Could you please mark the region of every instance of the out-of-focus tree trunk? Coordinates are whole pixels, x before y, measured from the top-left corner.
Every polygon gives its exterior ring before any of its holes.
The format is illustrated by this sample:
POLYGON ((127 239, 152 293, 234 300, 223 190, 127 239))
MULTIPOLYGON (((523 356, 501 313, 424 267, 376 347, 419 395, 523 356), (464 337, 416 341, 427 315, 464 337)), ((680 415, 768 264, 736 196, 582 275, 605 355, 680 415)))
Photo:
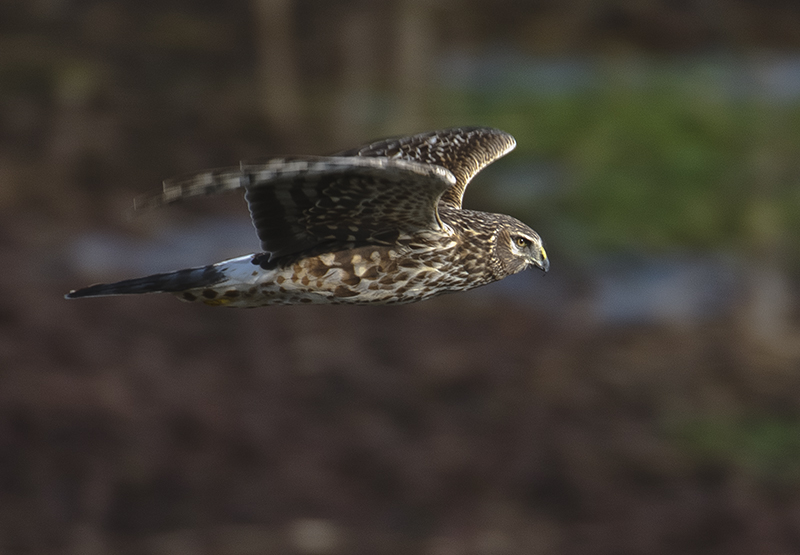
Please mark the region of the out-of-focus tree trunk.
MULTIPOLYGON (((800 355, 800 334, 791 322, 791 308, 793 301, 791 286, 786 266, 785 246, 782 241, 786 231, 780 227, 780 212, 777 208, 769 185, 759 187, 751 207, 750 223, 752 238, 752 252, 747 263, 747 298, 743 313, 745 329, 749 336, 765 347, 777 354, 791 356, 800 355)), ((765 178, 776 177, 771 169, 764 168, 765 178)), ((774 163, 774 157, 768 155, 765 164, 774 163)))
POLYGON ((304 133, 303 125, 300 81, 296 64, 293 30, 293 0, 252 0, 256 22, 258 49, 261 111, 267 121, 276 127, 278 132, 294 140, 300 140, 304 133))
MULTIPOLYGON (((747 299, 743 313, 744 328, 748 335, 763 346, 780 355, 793 356, 800 354, 800 332, 791 322, 791 308, 793 297, 787 268, 786 243, 787 230, 781 216, 782 211, 779 202, 781 187, 796 180, 797 167, 787 166, 787 162, 796 159, 797 154, 786 149, 796 149, 791 131, 783 120, 778 116, 779 112, 766 105, 758 111, 761 116, 753 124, 754 149, 752 159, 755 188, 749 204, 749 221, 750 253, 747 261, 748 283, 747 299)), ((755 60, 753 71, 756 88, 762 85, 760 60, 755 60)), ((770 97, 769 91, 759 91, 757 102, 768 102, 770 97)))
POLYGON ((435 50, 433 11, 435 2, 431 0, 399 0, 397 8, 396 27, 397 38, 396 61, 397 66, 395 87, 396 93, 397 111, 392 126, 394 133, 416 132, 421 130, 427 120, 427 96, 429 91, 432 69, 431 61, 436 58, 435 50))
POLYGON ((337 144, 346 147, 362 142, 367 138, 370 110, 371 95, 375 94, 375 79, 377 71, 376 55, 377 49, 376 8, 365 7, 357 10, 349 10, 341 14, 340 46, 342 50, 343 68, 333 116, 333 130, 332 137, 337 144))

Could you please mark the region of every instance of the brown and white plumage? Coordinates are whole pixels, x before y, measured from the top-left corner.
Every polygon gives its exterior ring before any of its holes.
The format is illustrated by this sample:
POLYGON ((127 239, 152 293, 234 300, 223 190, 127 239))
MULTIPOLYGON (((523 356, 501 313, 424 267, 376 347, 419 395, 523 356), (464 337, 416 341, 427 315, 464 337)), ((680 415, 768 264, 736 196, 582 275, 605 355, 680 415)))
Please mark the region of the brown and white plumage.
POLYGON ((481 169, 515 147, 514 137, 496 129, 476 127, 448 129, 370 143, 329 157, 302 156, 279 158, 260 163, 242 163, 240 167, 209 171, 184 179, 167 180, 162 193, 136 202, 135 209, 150 208, 194 196, 243 189, 263 252, 207 266, 90 287, 69 293, 67 298, 169 291, 188 301, 201 300, 208 304, 247 307, 275 304, 316 303, 399 303, 419 301, 446 292, 470 289, 505 277, 533 265, 545 270, 550 266, 538 234, 511 216, 464 210, 461 201, 467 184, 481 169))

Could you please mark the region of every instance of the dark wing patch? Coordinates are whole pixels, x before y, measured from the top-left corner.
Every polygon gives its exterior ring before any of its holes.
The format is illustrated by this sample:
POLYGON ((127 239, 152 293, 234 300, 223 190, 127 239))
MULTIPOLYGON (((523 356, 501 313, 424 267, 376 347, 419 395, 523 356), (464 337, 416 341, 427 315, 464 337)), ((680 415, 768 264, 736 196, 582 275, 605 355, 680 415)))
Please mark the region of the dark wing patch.
POLYGON ((164 191, 157 195, 136 199, 135 210, 146 209, 174 202, 189 197, 212 194, 243 188, 255 228, 263 249, 271 255, 270 260, 304 251, 320 245, 334 248, 348 243, 371 244, 392 244, 402 232, 412 233, 422 229, 441 230, 436 206, 442 194, 457 183, 455 177, 444 168, 400 160, 382 158, 342 157, 290 157, 252 164, 242 163, 241 168, 225 168, 164 182, 164 191))
POLYGON ((441 195, 455 184, 455 177, 448 171, 439 167, 383 158, 335 157, 300 157, 270 161, 264 164, 242 164, 242 174, 246 176, 246 199, 263 249, 271 254, 270 260, 304 251, 319 245, 335 247, 349 243, 366 244, 392 244, 400 233, 442 229, 436 207, 441 195))
POLYGON ((464 192, 469 181, 484 167, 512 150, 516 145, 515 139, 510 135, 502 131, 486 127, 461 127, 423 133, 411 136, 386 139, 364 145, 335 154, 335 156, 385 157, 441 166, 452 172, 456 179, 456 185, 445 192, 441 201, 460 209, 464 192))

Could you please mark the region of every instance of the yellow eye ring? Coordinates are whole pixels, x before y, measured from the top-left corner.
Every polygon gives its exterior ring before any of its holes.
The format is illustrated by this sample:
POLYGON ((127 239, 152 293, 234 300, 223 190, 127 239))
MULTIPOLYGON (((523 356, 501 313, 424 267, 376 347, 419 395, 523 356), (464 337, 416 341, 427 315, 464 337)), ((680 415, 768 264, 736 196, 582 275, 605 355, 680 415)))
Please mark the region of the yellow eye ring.
POLYGON ((515 242, 517 246, 522 248, 528 246, 529 242, 529 241, 522 237, 516 237, 515 242))

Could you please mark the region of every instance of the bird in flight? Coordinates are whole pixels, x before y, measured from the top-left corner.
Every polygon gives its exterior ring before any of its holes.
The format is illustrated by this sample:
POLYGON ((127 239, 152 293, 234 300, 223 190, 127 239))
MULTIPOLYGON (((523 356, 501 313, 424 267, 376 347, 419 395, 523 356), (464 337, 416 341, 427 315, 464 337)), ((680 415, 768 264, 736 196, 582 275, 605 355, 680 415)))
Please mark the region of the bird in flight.
POLYGON ((135 210, 151 208, 191 197, 242 188, 263 251, 201 267, 185 269, 74 290, 65 296, 70 299, 88 297, 167 292, 187 302, 199 301, 211 306, 248 307, 287 304, 393 304, 417 302, 445 293, 463 291, 493 282, 534 266, 546 272, 550 264, 538 233, 511 216, 462 209, 462 197, 469 182, 481 169, 516 147, 515 139, 507 133, 487 127, 460 127, 377 141, 329 156, 293 156, 209 171, 183 179, 165 180, 162 193, 135 201, 135 210))

